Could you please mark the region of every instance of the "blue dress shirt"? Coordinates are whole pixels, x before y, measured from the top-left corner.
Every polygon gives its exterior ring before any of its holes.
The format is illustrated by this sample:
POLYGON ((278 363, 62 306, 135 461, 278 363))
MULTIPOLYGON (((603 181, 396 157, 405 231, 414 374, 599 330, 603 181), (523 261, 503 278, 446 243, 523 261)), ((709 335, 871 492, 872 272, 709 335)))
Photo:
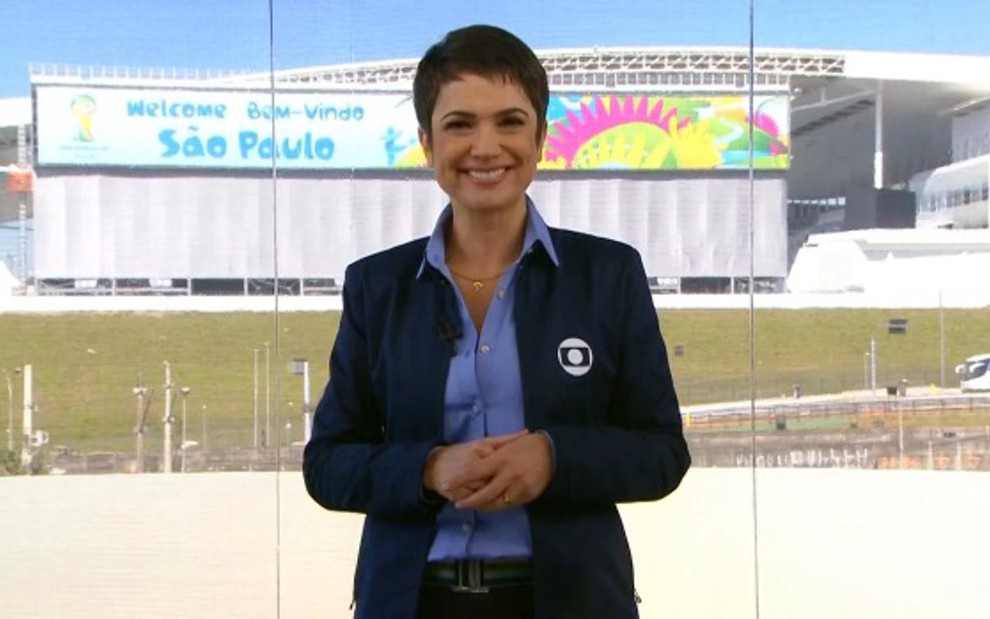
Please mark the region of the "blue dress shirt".
MULTIPOLYGON (((443 210, 427 243, 425 260, 447 278, 456 292, 463 329, 462 336, 455 343, 455 353, 450 360, 444 400, 444 440, 450 445, 524 430, 524 411, 515 322, 513 311, 516 279, 521 257, 538 242, 542 243, 555 265, 557 260, 546 225, 531 202, 527 199, 527 221, 521 254, 500 277, 479 335, 470 316, 463 298, 446 265, 444 235, 452 214, 450 205, 443 210)), ((518 507, 492 512, 458 509, 449 502, 437 516, 437 532, 429 554, 429 561, 437 560, 529 557, 532 553, 529 520, 524 507, 518 507)))

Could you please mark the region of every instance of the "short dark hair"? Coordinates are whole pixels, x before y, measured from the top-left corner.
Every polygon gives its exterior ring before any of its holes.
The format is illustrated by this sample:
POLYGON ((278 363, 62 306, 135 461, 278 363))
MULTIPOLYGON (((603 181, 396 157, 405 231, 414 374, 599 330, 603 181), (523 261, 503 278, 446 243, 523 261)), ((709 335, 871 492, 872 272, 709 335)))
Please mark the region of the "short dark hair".
POLYGON ((491 25, 473 25, 449 32, 438 42, 429 48, 419 63, 413 85, 414 105, 419 126, 431 137, 431 119, 441 87, 467 73, 489 78, 500 78, 520 86, 537 112, 537 134, 545 131, 549 94, 546 71, 533 51, 520 39, 506 30, 491 25))

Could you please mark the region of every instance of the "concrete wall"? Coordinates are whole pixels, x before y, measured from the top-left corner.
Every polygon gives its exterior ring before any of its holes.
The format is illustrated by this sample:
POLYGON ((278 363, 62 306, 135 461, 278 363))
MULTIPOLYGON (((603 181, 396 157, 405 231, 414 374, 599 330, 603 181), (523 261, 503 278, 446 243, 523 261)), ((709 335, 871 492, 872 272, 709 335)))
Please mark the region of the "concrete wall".
MULTIPOLYGON (((986 617, 990 608, 990 590, 984 585, 990 560, 990 496, 987 473, 892 471, 694 469, 676 493, 660 503, 624 506, 623 515, 634 550, 643 618, 711 619, 757 617, 772 619, 858 617, 902 619, 986 617)), ((325 512, 307 498, 298 474, 228 473, 176 475, 123 475, 0 479, 0 615, 14 617, 55 618, 300 618, 349 616, 350 584, 361 518, 325 512)))

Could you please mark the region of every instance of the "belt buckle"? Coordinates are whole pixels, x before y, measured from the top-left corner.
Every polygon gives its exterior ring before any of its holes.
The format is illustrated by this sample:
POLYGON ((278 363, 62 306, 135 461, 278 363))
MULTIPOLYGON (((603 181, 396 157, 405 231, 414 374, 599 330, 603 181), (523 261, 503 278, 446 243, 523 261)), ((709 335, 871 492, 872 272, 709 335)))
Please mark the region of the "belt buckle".
POLYGON ((461 593, 466 593, 481 594, 489 592, 489 588, 483 585, 483 561, 474 559, 456 561, 456 579, 457 583, 451 590, 461 593))

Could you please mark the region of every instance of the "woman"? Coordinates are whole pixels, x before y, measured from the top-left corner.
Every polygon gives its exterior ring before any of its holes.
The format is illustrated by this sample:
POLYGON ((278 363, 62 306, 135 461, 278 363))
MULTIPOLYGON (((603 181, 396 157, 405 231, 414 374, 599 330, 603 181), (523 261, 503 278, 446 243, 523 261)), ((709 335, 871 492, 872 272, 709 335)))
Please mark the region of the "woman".
POLYGON ((616 507, 617 502, 655 500, 675 490, 690 464, 677 401, 642 262, 635 250, 621 243, 547 227, 527 195, 546 138, 547 77, 535 54, 513 34, 487 25, 452 31, 424 55, 413 83, 420 141, 438 182, 450 199, 430 236, 357 261, 346 272, 343 317, 330 360, 331 377, 315 415, 313 433, 304 455, 304 474, 308 491, 325 508, 367 514, 355 578, 357 618, 515 617, 612 619, 637 616, 630 552, 616 507))

